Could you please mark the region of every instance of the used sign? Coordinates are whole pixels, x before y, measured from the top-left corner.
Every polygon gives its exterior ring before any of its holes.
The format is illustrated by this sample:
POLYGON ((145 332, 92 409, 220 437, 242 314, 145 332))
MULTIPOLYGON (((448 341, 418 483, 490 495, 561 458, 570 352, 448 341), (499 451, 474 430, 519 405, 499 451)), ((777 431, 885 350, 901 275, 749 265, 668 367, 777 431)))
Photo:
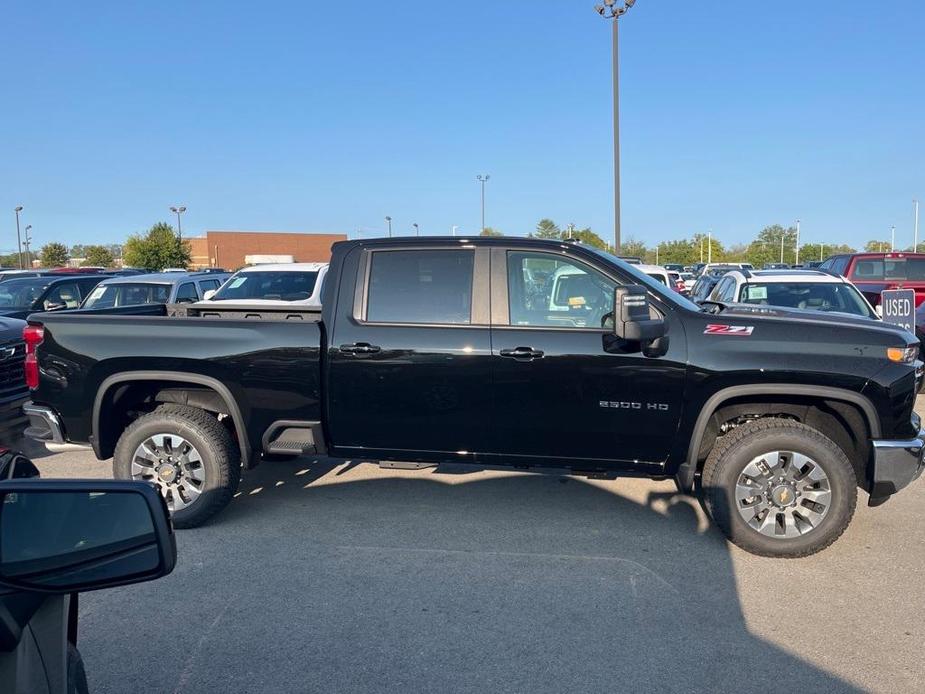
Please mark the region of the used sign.
POLYGON ((913 289, 897 289, 895 290, 885 290, 881 292, 881 299, 882 317, 884 321, 904 328, 914 334, 915 324, 915 293, 913 289))

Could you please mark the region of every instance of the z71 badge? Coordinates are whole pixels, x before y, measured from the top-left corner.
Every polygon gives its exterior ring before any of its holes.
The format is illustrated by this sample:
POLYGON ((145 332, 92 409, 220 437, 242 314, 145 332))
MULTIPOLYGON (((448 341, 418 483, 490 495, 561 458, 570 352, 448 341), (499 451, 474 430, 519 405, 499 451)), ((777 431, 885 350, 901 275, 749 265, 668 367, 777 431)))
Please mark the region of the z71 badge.
POLYGON ((717 335, 750 336, 754 330, 753 326, 738 326, 719 324, 708 324, 704 330, 704 334, 717 335))

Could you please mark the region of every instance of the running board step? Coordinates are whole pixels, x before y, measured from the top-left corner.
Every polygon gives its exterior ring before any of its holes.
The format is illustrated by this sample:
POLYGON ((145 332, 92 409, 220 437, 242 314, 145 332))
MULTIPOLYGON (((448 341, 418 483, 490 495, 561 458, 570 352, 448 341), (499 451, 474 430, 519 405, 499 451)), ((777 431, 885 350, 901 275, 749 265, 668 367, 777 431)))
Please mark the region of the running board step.
POLYGON ((305 454, 313 454, 318 452, 314 439, 313 431, 309 428, 295 427, 281 428, 275 438, 265 446, 265 452, 273 454, 299 456, 305 454))
POLYGON ((420 470, 437 466, 433 463, 406 462, 396 461, 379 461, 378 465, 382 469, 411 470, 420 470))

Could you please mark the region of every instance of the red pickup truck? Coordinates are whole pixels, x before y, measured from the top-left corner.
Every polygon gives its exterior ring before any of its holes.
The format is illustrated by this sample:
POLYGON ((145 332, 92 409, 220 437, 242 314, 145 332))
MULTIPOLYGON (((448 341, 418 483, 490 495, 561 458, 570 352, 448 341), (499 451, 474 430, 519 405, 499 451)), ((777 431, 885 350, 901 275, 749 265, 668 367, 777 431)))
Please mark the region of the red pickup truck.
POLYGON ((914 289, 916 298, 916 307, 925 301, 925 253, 890 252, 892 253, 862 253, 838 255, 830 257, 821 265, 821 269, 829 270, 845 277, 857 287, 874 307, 880 306, 880 292, 889 289, 914 289))

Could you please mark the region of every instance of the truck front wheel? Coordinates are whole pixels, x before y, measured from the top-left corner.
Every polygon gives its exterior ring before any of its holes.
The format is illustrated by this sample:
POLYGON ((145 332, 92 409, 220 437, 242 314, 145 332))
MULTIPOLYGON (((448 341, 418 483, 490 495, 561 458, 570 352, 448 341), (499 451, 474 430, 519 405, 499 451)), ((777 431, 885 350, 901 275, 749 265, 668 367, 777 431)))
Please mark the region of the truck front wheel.
POLYGON ((237 490, 241 469, 238 448, 227 429, 214 417, 201 409, 177 404, 163 404, 152 412, 138 418, 126 428, 116 445, 113 462, 114 477, 118 479, 134 479, 153 483, 165 499, 175 526, 179 528, 195 527, 202 524, 227 505, 237 490))
POLYGON ((764 556, 792 558, 811 555, 829 546, 845 531, 855 511, 857 481, 852 465, 841 448, 818 431, 798 422, 780 418, 757 419, 739 426, 718 440, 704 465, 702 481, 704 503, 713 520, 732 542, 752 553, 764 556))

